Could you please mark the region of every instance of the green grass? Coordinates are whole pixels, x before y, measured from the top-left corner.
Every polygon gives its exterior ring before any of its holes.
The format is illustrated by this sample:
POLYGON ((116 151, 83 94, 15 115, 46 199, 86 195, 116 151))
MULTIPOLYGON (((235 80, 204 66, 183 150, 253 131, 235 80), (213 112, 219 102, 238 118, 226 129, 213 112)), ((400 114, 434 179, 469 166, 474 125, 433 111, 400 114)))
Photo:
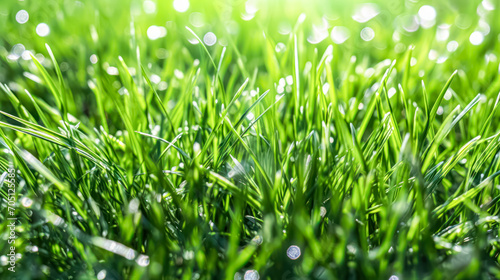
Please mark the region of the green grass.
POLYGON ((350 279, 500 279, 500 180, 500 122, 499 103, 500 3, 496 1, 375 1, 380 13, 365 23, 351 17, 361 2, 335 1, 191 1, 187 13, 175 11, 171 1, 156 1, 156 10, 141 1, 22 1, 6 0, 0 4, 0 180, 0 278, 9 279, 244 279, 350 279), (16 169, 17 264, 15 273, 8 271, 7 171, 11 163, 16 169), (438 17, 430 22, 411 23, 423 4, 434 5, 438 17), (150 25, 165 26, 166 36, 153 41, 147 37, 150 25), (320 29, 323 23, 328 36, 319 42, 312 41, 313 24, 320 29), (23 24, 16 22, 16 14, 21 8, 29 12, 29 21, 23 24), (42 21, 50 27, 50 33, 43 38, 34 31, 42 21), (359 33, 369 26, 376 36, 365 42, 359 33), (349 38, 341 44, 336 36, 338 31, 349 31, 349 38), (217 44, 208 45, 207 31, 216 34, 217 44), (295 249, 300 248, 300 257, 286 255, 295 249), (260 9, 248 20, 254 4, 260 9), (485 38, 475 46, 477 36, 485 38))

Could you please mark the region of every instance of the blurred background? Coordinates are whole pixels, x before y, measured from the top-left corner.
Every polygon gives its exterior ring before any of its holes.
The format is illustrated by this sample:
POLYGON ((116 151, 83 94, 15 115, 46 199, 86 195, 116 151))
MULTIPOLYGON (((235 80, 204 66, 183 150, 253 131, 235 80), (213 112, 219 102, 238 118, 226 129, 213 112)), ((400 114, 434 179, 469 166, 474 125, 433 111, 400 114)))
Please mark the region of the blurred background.
MULTIPOLYGON (((197 40, 185 27, 191 28, 204 42, 214 57, 219 57, 223 48, 227 47, 225 67, 232 72, 240 70, 243 77, 253 75, 245 69, 255 69, 259 72, 258 87, 275 89, 281 79, 266 66, 272 61, 262 63, 262 59, 269 59, 265 52, 266 48, 274 48, 278 59, 289 57, 294 27, 299 40, 301 56, 313 58, 315 47, 321 56, 328 45, 333 45, 334 61, 340 77, 349 64, 353 55, 357 57, 358 73, 386 59, 402 58, 410 46, 414 46, 412 65, 420 70, 416 73, 425 80, 435 71, 450 73, 456 68, 466 72, 475 90, 482 93, 491 78, 485 73, 498 73, 484 67, 494 67, 499 49, 499 25, 494 22, 500 17, 499 2, 494 0, 474 1, 439 1, 439 5, 434 1, 400 0, 374 1, 294 1, 274 0, 222 1, 168 0, 81 1, 65 0, 28 1, 3 0, 0 5, 0 82, 6 84, 23 99, 28 98, 21 93, 26 89, 36 96, 44 96, 47 91, 40 83, 35 66, 30 57, 34 54, 47 69, 53 68, 45 46, 49 45, 58 61, 69 88, 81 106, 73 113, 91 117, 96 109, 88 83, 100 68, 111 78, 118 75, 117 67, 119 55, 125 60, 132 75, 136 76, 139 62, 151 69, 152 81, 160 92, 179 85, 174 77, 181 78, 187 67, 203 54, 197 40), (240 57, 239 65, 229 59, 240 57)), ((113 84, 117 91, 122 87, 118 78, 113 84)), ((6 96, 0 94, 0 101, 5 105, 6 96)), ((280 71, 286 74, 292 71, 290 67, 280 71)), ((302 60, 301 68, 305 68, 308 61, 302 60)))
MULTIPOLYGON (((140 93, 150 91, 142 78, 141 65, 145 67, 153 85, 169 109, 182 116, 184 108, 193 108, 208 100, 215 71, 211 59, 217 64, 222 60, 219 73, 225 89, 231 97, 247 77, 251 81, 239 100, 244 106, 229 115, 234 120, 265 90, 271 90, 264 103, 271 104, 279 94, 292 92, 294 62, 293 53, 295 38, 298 45, 299 74, 305 96, 316 92, 310 81, 312 64, 325 53, 332 52, 334 86, 340 89, 339 104, 348 108, 346 120, 355 124, 360 123, 364 106, 370 101, 383 73, 393 60, 399 61, 388 85, 389 98, 396 94, 397 83, 403 80, 408 99, 422 106, 421 81, 425 82, 432 103, 453 71, 460 70, 437 113, 439 121, 458 105, 466 106, 478 93, 484 93, 483 101, 494 102, 500 83, 491 88, 492 81, 498 81, 500 46, 500 0, 455 0, 431 1, 403 0, 370 1, 276 0, 221 1, 173 0, 91 0, 87 1, 61 0, 0 0, 0 82, 8 87, 30 112, 37 112, 25 90, 29 91, 45 109, 57 116, 56 101, 31 57, 35 56, 55 80, 57 68, 52 62, 48 48, 52 50, 67 87, 75 101, 68 104, 69 121, 82 123, 80 129, 87 134, 107 121, 106 132, 122 140, 126 129, 115 105, 110 99, 127 93, 127 89, 135 89, 126 71, 130 73, 140 93), (104 101, 105 117, 100 114, 94 91, 98 86, 108 93, 104 101), (184 92, 193 92, 192 105, 175 106, 184 92), (403 76, 406 59, 413 47, 409 61, 412 79, 403 76), (191 87, 191 78, 196 71, 201 71, 200 79, 191 87), (186 27, 193 31, 203 43, 211 57, 207 55, 199 41, 186 27)), ((146 246, 153 260, 170 261, 173 268, 177 261, 165 247, 156 247, 164 240, 162 235, 155 236, 146 246)), ((108 238, 123 242, 124 238, 115 232, 133 233, 111 210, 105 211, 111 224, 108 238)), ((274 115, 267 118, 268 124, 278 120, 285 124, 291 119, 286 109, 297 109, 289 93, 274 115)), ((133 130, 144 131, 150 117, 161 119, 161 114, 151 116, 139 111, 129 112, 134 124, 133 130)), ((132 174, 140 166, 132 154, 124 150, 119 156, 119 165, 132 174)), ((472 125, 461 129, 451 140, 461 143, 479 135, 480 128, 472 125)), ((5 131, 19 146, 36 153, 32 140, 9 129, 5 131)), ((65 271, 57 262, 64 262, 43 257, 54 255, 45 251, 41 258, 26 259, 34 270, 39 268, 36 264, 54 262, 61 273, 65 271)), ((35 241, 41 244, 58 244, 69 239, 40 234, 35 241)), ((0 110, 17 115, 6 94, 0 90, 0 110)), ((107 259, 107 266, 121 273, 128 270, 120 256, 111 262, 107 259)), ((294 140, 291 126, 285 126, 280 137, 285 147, 294 140)), ((178 129, 202 123, 193 117, 180 116, 178 129)), ((191 150, 197 132, 192 129, 192 142, 187 136, 181 140, 191 150)), ((180 163, 177 156, 172 155, 166 170, 180 163)), ((304 137, 310 133, 307 126, 297 126, 304 137)), ((497 131, 498 125, 494 118, 491 131, 497 131)), ((322 90, 326 95, 329 84, 324 82, 322 90)), ((308 257, 304 263, 312 266, 313 258, 308 257)), ((321 245, 333 243, 328 239, 321 239, 321 245)), ((484 114, 479 114, 471 120, 480 120, 484 114)), ((203 232, 192 234, 195 241, 203 232)), ((76 265, 71 268, 78 271, 85 270, 76 265)), ((151 264, 153 271, 161 269, 151 264)), ((219 107, 211 112, 222 112, 219 107)), ((98 197, 106 202, 107 196, 98 197)), ((285 267, 289 264, 284 261, 280 263, 285 267)))

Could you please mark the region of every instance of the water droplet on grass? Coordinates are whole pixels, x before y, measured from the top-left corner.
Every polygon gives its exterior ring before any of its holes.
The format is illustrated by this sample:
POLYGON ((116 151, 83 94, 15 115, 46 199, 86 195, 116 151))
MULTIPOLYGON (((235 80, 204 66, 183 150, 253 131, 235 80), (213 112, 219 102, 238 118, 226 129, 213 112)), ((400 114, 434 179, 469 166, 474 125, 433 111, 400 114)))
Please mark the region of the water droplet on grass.
POLYGON ((478 25, 478 31, 479 31, 485 36, 489 34, 491 29, 489 24, 485 21, 482 19, 480 19, 478 25))
POLYGON ((285 22, 280 22, 282 23, 278 24, 278 33, 282 34, 280 35, 285 35, 289 34, 292 30, 292 26, 289 23, 285 22))
MULTIPOLYGON (((126 256, 124 257, 130 260, 134 259, 136 255, 136 252, 132 249, 129 248, 126 252, 124 256, 126 256)), ((125 246, 122 244, 118 244, 120 245, 120 249, 125 246)))
POLYGON ((324 18, 322 24, 312 26, 312 32, 313 33, 308 36, 307 41, 312 44, 317 44, 327 38, 329 34, 328 29, 328 23, 324 18))
POLYGON ((92 64, 96 64, 98 62, 98 58, 97 55, 93 54, 90 56, 90 61, 92 64))
POLYGON ((212 46, 213 45, 217 42, 217 38, 215 34, 213 32, 209 32, 205 34, 203 38, 204 43, 208 46, 212 46))
POLYGON ((49 26, 45 23, 41 23, 37 25, 36 29, 36 33, 41 37, 45 37, 49 35, 50 31, 50 30, 49 26))
POLYGON ((388 97, 391 98, 396 94, 396 89, 393 87, 391 87, 388 91, 388 97))
POLYGON ((290 259, 295 260, 299 258, 301 254, 301 251, 299 247, 295 245, 291 245, 287 250, 287 255, 290 259))
POLYGON ((428 56, 429 60, 435 60, 437 59, 439 55, 437 51, 433 49, 432 48, 429 52, 428 56))
POLYGON ((251 240, 254 244, 259 245, 261 245, 263 243, 263 239, 262 236, 258 235, 257 235, 251 240))
POLYGON ((143 266, 148 266, 150 262, 149 256, 144 255, 140 255, 136 261, 139 265, 145 267, 143 266))
POLYGON ((335 26, 332 30, 331 34, 331 38, 333 42, 337 44, 341 44, 345 42, 350 36, 350 32, 349 29, 343 26, 335 26))
POLYGON ((244 280, 259 280, 260 278, 260 277, 259 273, 255 270, 247 270, 244 275, 244 280))
POLYGON ((137 213, 139 208, 140 203, 138 199, 136 198, 132 199, 129 203, 128 208, 129 213, 137 213))
POLYGON ((29 19, 29 13, 25 10, 21 10, 16 13, 16 17, 15 17, 17 22, 21 24, 22 24, 26 23, 29 19))
POLYGON ((322 86, 322 90, 323 94, 327 95, 328 92, 330 88, 330 85, 327 83, 326 83, 322 86))
POLYGON ((419 26, 419 22, 417 16, 411 15, 408 15, 401 17, 401 21, 403 29, 408 32, 414 32, 418 30, 420 25, 419 26))
POLYGON ((23 44, 17 44, 12 47, 10 55, 14 60, 16 60, 24 54, 25 48, 23 44))
POLYGON ((247 119, 251 121, 254 120, 255 117, 253 113, 251 112, 249 112, 246 117, 247 119))
POLYGON ((257 5, 257 1, 255 0, 249 0, 245 2, 245 12, 250 15, 254 15, 259 9, 257 5))
POLYGON ((369 27, 366 27, 362 29, 360 33, 360 37, 365 41, 370 41, 374 38, 375 34, 374 30, 373 29, 369 27))
POLYGON ((201 145, 197 142, 196 141, 193 145, 193 152, 195 153, 199 153, 197 152, 201 151, 201 145))
POLYGON ((444 97, 445 100, 450 100, 452 96, 452 90, 450 89, 448 89, 445 94, 444 97))
POLYGON ((444 112, 444 110, 442 106, 439 106, 437 112, 438 115, 442 115, 444 112))
POLYGON ((470 35, 469 39, 470 43, 474 45, 479 45, 483 42, 484 38, 484 36, 481 32, 477 31, 475 31, 470 35))
POLYGON ((279 53, 279 52, 283 52, 286 48, 285 44, 284 44, 280 42, 276 44, 275 51, 279 53))
POLYGON ((437 31, 436 29, 436 40, 439 41, 446 41, 449 37, 450 33, 449 31, 450 25, 446 24, 441 24, 438 27, 437 31))
POLYGON ((155 74, 152 74, 150 78, 151 82, 155 84, 159 84, 161 81, 161 77, 155 74))
POLYGON ((148 14, 152 14, 156 12, 156 3, 152 1, 148 0, 147 0, 143 2, 143 8, 145 13, 148 14))
POLYGON ((110 66, 110 67, 107 68, 106 71, 109 75, 118 75, 119 73, 117 68, 115 67, 110 66))
POLYGON ((181 13, 186 12, 189 8, 190 4, 188 0, 174 0, 173 2, 173 6, 176 11, 181 13))
POLYGON ((372 3, 366 3, 368 4, 364 4, 357 7, 354 14, 352 15, 352 19, 358 22, 363 23, 368 21, 373 18, 379 14, 379 9, 377 5, 372 3))
POLYGON ((158 39, 166 36, 167 32, 166 28, 162 26, 158 26, 152 25, 147 30, 147 35, 150 40, 156 40, 158 39))
POLYGON ((450 41, 447 45, 447 49, 449 52, 453 52, 456 51, 459 45, 457 41, 450 41))
POLYGON ((28 208, 29 207, 33 204, 33 200, 31 200, 31 199, 27 197, 23 197, 21 200, 21 202, 23 206, 28 208))
POLYGON ((327 213, 327 209, 323 206, 321 206, 320 209, 320 215, 323 219, 325 217, 327 213))
POLYGON ((491 1, 489 0, 483 0, 481 4, 482 4, 483 8, 488 11, 492 11, 496 8, 495 7, 491 1))
POLYGON ((436 13, 436 11, 434 7, 428 5, 424 5, 420 9, 419 8, 418 15, 420 19, 420 24, 421 24, 423 28, 428 28, 432 27, 435 23, 436 13))
POLYGON ((101 270, 97 275, 97 279, 101 280, 104 279, 105 279, 107 273, 106 270, 101 270))

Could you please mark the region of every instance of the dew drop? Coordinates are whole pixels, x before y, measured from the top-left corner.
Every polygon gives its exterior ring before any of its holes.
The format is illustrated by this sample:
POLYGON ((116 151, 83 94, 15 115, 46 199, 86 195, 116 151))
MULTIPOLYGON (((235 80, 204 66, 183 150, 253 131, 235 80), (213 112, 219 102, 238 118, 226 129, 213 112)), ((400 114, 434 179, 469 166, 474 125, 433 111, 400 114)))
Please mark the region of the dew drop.
POLYGON ((101 270, 97 275, 97 279, 101 280, 104 279, 105 279, 107 273, 106 270, 101 270))
POLYGON ((475 31, 470 35, 469 39, 470 43, 474 45, 479 45, 483 42, 484 38, 484 36, 481 32, 477 31, 475 31))
POLYGON ((425 21, 431 21, 435 20, 436 16, 436 11, 434 7, 427 5, 425 5, 421 7, 418 12, 418 16, 421 17, 419 18, 425 21))
POLYGON ((495 8, 495 7, 491 1, 487 0, 483 0, 482 2, 482 6, 483 6, 485 10, 489 11, 493 11, 495 8))
POLYGON ((276 44, 275 51, 279 53, 279 52, 283 52, 286 48, 285 44, 284 44, 280 42, 276 44))
POLYGON ((147 0, 143 2, 143 8, 145 13, 148 14, 152 14, 156 12, 156 3, 150 0, 147 0))
POLYGON ((450 41, 447 45, 447 49, 449 52, 453 52, 456 51, 459 45, 457 41, 450 41))
POLYGON ((295 245, 291 245, 287 250, 287 255, 290 259, 295 260, 299 258, 301 254, 301 251, 299 247, 295 245))
POLYGON ((149 256, 144 255, 140 255, 136 261, 139 265, 144 267, 149 265, 150 261, 149 256))
POLYGON ((446 24, 440 24, 437 29, 436 32, 436 40, 439 41, 445 41, 449 38, 450 32, 449 30, 450 26, 446 24))
POLYGON ((174 0, 173 2, 173 6, 176 11, 181 13, 186 12, 189 8, 190 4, 188 0, 174 0))
POLYGON ((416 16, 408 15, 406 16, 404 16, 401 18, 403 29, 408 32, 414 32, 418 30, 420 25, 419 24, 418 18, 416 16))
MULTIPOLYGON (((323 206, 321 206, 320 209, 320 215, 323 219, 325 217, 327 213, 327 209, 323 206)), ((360 104, 362 104, 361 102, 360 104)))
POLYGON ((158 26, 152 25, 147 30, 147 35, 150 40, 156 40, 158 39, 166 36, 167 32, 166 28, 162 26, 158 26))
POLYGON ((388 91, 388 97, 391 98, 396 94, 396 89, 393 87, 391 87, 388 91))
POLYGON ((31 200, 31 199, 27 197, 23 197, 21 200, 22 205, 27 208, 31 206, 33 204, 33 200, 31 200))
POLYGON ((17 22, 21 24, 22 24, 26 23, 29 19, 29 13, 25 10, 21 10, 16 13, 16 17, 15 17, 17 22))
POLYGON ((444 112, 444 110, 442 106, 439 106, 437 112, 438 115, 442 115, 444 112))
POLYGON ((341 44, 345 42, 350 36, 350 32, 349 29, 343 26, 335 26, 332 30, 331 34, 331 38, 333 42, 337 44, 341 44))
POLYGON ((50 30, 49 26, 45 23, 41 23, 37 25, 36 29, 36 33, 41 37, 45 37, 50 34, 50 30))
POLYGON ((368 21, 373 18, 379 14, 379 10, 378 6, 372 3, 367 3, 357 7, 354 14, 352 15, 352 19, 358 22, 363 23, 368 21))
POLYGON ((362 29, 360 33, 360 37, 365 41, 370 41, 374 38, 375 34, 374 30, 373 29, 369 27, 366 27, 362 29))
POLYGON ((263 239, 262 236, 258 235, 257 235, 251 240, 254 244, 259 245, 261 245, 263 243, 263 239))
POLYGON ((260 278, 260 277, 259 273, 255 270, 247 270, 244 275, 244 280, 259 280, 260 278))
POLYGON ((217 38, 215 34, 213 32, 209 32, 205 34, 203 38, 204 43, 208 46, 212 46, 213 45, 217 42, 217 38))
POLYGON ((93 54, 90 56, 90 61, 92 64, 96 64, 98 62, 98 58, 97 55, 93 54))
POLYGON ((445 94, 444 97, 445 100, 450 100, 452 96, 452 90, 450 89, 448 89, 445 94))

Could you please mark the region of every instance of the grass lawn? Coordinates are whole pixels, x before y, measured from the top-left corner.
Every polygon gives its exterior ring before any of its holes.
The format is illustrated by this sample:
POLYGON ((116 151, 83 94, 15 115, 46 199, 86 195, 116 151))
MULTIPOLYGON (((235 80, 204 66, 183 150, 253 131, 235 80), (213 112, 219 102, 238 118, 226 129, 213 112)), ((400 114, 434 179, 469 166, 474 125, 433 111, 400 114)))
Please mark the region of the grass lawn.
POLYGON ((33 1, 1 0, 0 7, 0 279, 368 279, 500 279, 500 113, 498 109, 500 86, 500 1, 454 0, 432 1, 404 0, 343 1, 309 0, 210 0, 55 0, 33 1))

